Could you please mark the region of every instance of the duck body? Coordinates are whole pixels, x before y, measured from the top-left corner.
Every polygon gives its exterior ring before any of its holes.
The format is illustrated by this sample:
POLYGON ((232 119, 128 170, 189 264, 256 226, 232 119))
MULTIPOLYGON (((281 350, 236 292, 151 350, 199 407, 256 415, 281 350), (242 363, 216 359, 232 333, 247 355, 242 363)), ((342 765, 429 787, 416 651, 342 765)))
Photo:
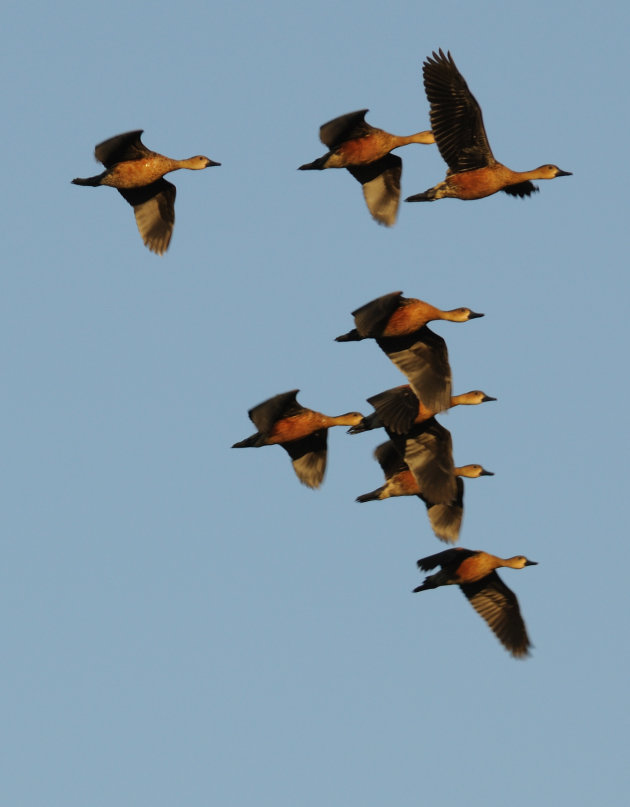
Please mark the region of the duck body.
POLYGON ((408 202, 431 201, 443 198, 456 198, 464 200, 477 200, 501 191, 513 196, 526 197, 538 190, 531 180, 546 179, 572 175, 552 164, 542 165, 535 169, 523 172, 513 171, 495 159, 489 144, 480 107, 454 62, 450 53, 446 55, 441 50, 425 60, 423 67, 424 86, 431 108, 431 122, 437 146, 448 167, 446 179, 424 192, 407 197, 408 202))
POLYGON ((341 115, 320 127, 320 139, 330 151, 312 162, 300 166, 298 170, 322 170, 330 168, 346 168, 361 183, 366 203, 371 214, 378 223, 391 227, 395 222, 399 206, 402 159, 390 153, 393 149, 412 143, 432 144, 435 139, 430 131, 419 132, 408 136, 397 136, 372 126, 365 121, 367 109, 341 115))
POLYGON ((325 472, 327 457, 327 430, 334 425, 352 425, 358 423, 362 417, 361 413, 352 412, 337 416, 328 416, 302 406, 297 400, 298 389, 274 396, 249 410, 248 414, 258 431, 249 437, 234 444, 232 448, 259 447, 267 445, 280 445, 289 453, 297 476, 304 485, 314 488, 321 486, 325 472))
POLYGON ((446 179, 427 191, 409 197, 405 200, 410 202, 423 201, 432 201, 443 198, 454 198, 464 200, 475 200, 487 197, 501 191, 513 196, 526 197, 539 190, 537 186, 532 183, 531 179, 550 179, 571 174, 562 171, 556 166, 548 165, 526 172, 516 172, 499 163, 493 165, 465 172, 450 174, 446 179))
POLYGON ((425 578, 424 582, 413 590, 417 592, 448 585, 458 585, 471 604, 486 622, 507 650, 515 657, 528 656, 531 645, 516 596, 503 582, 495 570, 502 567, 518 569, 538 564, 522 555, 504 559, 482 551, 459 548, 453 548, 418 560, 417 565, 422 571, 429 571, 440 565, 442 570, 425 578))
POLYGON ((107 168, 102 174, 86 178, 76 178, 71 182, 77 185, 97 187, 102 185, 116 188, 133 208, 138 228, 145 244, 151 251, 162 254, 166 251, 170 242, 175 221, 174 208, 176 186, 163 178, 165 174, 181 169, 198 170, 221 164, 201 155, 182 160, 172 159, 146 148, 141 140, 142 130, 136 130, 112 137, 96 146, 95 157, 107 168))

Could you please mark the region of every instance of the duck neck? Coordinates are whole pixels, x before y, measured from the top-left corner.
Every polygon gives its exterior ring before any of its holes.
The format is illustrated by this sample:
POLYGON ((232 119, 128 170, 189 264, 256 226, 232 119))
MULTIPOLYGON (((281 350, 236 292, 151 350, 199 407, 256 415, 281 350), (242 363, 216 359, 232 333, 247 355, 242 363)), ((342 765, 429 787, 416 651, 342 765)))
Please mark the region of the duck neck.
POLYGON ((401 137, 401 145, 412 144, 410 143, 425 144, 433 144, 435 141, 432 131, 428 130, 415 133, 411 135, 401 137))
POLYGON ((348 426, 354 426, 359 424, 363 420, 363 416, 358 413, 346 413, 336 416, 326 416, 327 426, 343 425, 348 426))

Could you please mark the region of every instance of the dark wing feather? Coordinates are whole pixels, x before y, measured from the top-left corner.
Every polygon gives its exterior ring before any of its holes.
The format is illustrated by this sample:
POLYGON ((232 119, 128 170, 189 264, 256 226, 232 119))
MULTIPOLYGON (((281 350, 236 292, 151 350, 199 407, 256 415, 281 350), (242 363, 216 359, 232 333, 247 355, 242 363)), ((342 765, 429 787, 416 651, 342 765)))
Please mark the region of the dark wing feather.
POLYGON ((471 550, 459 547, 455 548, 451 548, 418 560, 417 565, 422 571, 429 571, 440 565, 444 570, 451 570, 457 567, 461 562, 467 558, 477 554, 477 550, 471 550))
POLYGON ((367 400, 374 408, 380 422, 392 432, 399 434, 406 434, 413 425, 419 411, 419 402, 417 397, 409 386, 402 386, 387 390, 372 397, 367 400))
POLYGON ((433 53, 433 57, 428 57, 423 64, 423 72, 425 91, 431 107, 430 114, 431 125, 437 146, 451 173, 455 173, 473 170, 494 164, 495 160, 487 139, 480 106, 470 91, 466 82, 456 66, 449 52, 446 57, 440 48, 439 54, 433 53))
POLYGON ((423 423, 417 425, 406 435, 401 436, 388 432, 389 436, 403 456, 406 463, 416 479, 421 493, 434 503, 449 503, 456 497, 457 489, 452 452, 452 442, 450 432, 439 424, 435 419, 431 418, 423 423))
POLYGON ((366 123, 364 119, 366 114, 370 110, 364 109, 340 116, 322 125, 319 133, 320 141, 333 151, 346 141, 367 135, 372 131, 373 127, 366 123))
POLYGON ((171 239, 175 220, 174 208, 176 193, 176 187, 163 177, 151 184, 137 188, 127 189, 118 189, 121 194, 133 207, 138 229, 145 244, 149 249, 158 254, 163 254, 168 247, 171 239))
POLYGON ((130 132, 124 133, 113 137, 97 145, 95 149, 95 158, 109 168, 119 162, 140 159, 151 153, 140 140, 143 130, 135 130, 130 132))
POLYGON ((421 493, 421 497, 427 508, 428 515, 434 534, 441 540, 451 543, 458 541, 463 515, 463 504, 464 482, 460 477, 456 477, 456 495, 450 503, 435 503, 421 493))
POLYGON ((522 198, 526 197, 534 193, 539 191, 539 188, 530 181, 526 181, 512 185, 502 189, 505 193, 522 198))
POLYGON ((366 204, 372 216, 377 222, 386 226, 392 226, 396 220, 399 206, 402 168, 402 159, 395 155, 389 154, 367 165, 347 167, 348 171, 361 183, 366 204))
POLYGON ((402 303, 404 299, 402 291, 397 291, 377 298, 365 304, 352 312, 357 330, 362 337, 378 337, 382 332, 390 318, 402 303))
POLYGON ((445 341, 426 326, 423 327, 411 334, 399 337, 383 337, 376 340, 381 348, 408 379, 413 391, 426 407, 435 412, 439 412, 449 408, 451 396, 451 373, 445 341))
POLYGON ((296 397, 300 390, 293 390, 291 391, 279 394, 259 404, 255 407, 249 410, 248 415, 256 427, 263 435, 269 433, 272 429, 275 423, 282 418, 297 414, 303 410, 296 397))
POLYGON ((408 466, 404 459, 401 455, 394 443, 390 440, 377 446, 374 452, 374 457, 378 462, 387 480, 388 479, 403 471, 408 470, 408 466))
POLYGON ((307 437, 281 444, 283 448, 289 453, 296 474, 302 483, 312 488, 316 488, 320 486, 323 480, 326 468, 327 452, 327 429, 320 429, 307 437))
POLYGON ((515 657, 522 657, 527 655, 531 645, 521 613, 516 595, 503 582, 494 570, 491 574, 474 583, 459 585, 464 594, 478 613, 486 622, 507 650, 515 657))

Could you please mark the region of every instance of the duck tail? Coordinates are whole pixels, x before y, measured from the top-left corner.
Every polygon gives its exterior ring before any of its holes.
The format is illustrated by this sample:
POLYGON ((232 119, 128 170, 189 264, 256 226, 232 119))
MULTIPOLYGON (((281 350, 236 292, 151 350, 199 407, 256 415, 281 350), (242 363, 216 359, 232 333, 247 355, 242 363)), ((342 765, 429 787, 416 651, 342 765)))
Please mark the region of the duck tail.
POLYGON ((249 437, 232 445, 232 448, 249 447, 258 447, 261 445, 260 440, 260 434, 257 432, 249 437))
POLYGON ((362 503, 374 500, 379 500, 380 496, 383 491, 383 486, 377 489, 368 493, 362 495, 356 498, 356 501, 362 503))
POLYGON ((83 186, 90 186, 95 187, 100 185, 103 178, 106 172, 102 172, 104 173, 92 177, 86 178, 76 178, 72 180, 72 184, 83 186))
POLYGON ((326 162, 330 154, 327 154, 309 163, 299 166, 298 170, 323 170, 326 166, 326 162))
POLYGON ((436 188, 430 188, 424 192, 420 193, 410 196, 405 199, 406 202, 413 202, 432 201, 438 198, 436 194, 436 188))
POLYGON ((352 329, 352 330, 345 334, 339 336, 335 338, 335 341, 340 342, 355 341, 359 341, 363 339, 363 338, 356 329, 352 329))

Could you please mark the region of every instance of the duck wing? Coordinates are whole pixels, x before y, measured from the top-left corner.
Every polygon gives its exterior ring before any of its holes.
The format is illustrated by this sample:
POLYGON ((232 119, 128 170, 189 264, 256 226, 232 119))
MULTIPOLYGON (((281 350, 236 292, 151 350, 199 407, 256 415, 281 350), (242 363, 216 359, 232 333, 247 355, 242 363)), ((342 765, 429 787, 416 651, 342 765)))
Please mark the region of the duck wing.
POLYGON ((424 571, 429 571, 439 566, 445 569, 458 565, 467 558, 477 554, 477 550, 471 550, 460 547, 456 547, 442 551, 418 560, 417 563, 418 568, 424 571))
POLYGON ((327 429, 320 429, 307 437, 281 444, 284 449, 289 453, 296 474, 302 483, 312 488, 316 488, 320 486, 323 480, 326 468, 327 454, 327 429))
POLYGON ((436 504, 449 503, 455 499, 457 494, 457 478, 454 473, 451 433, 432 418, 416 426, 406 435, 402 436, 387 432, 401 454, 417 481, 421 494, 436 504))
POLYGON ((379 445, 374 451, 374 457, 378 462, 383 472, 386 479, 390 478, 401 472, 408 470, 408 465, 393 442, 390 440, 379 445))
POLYGON ((383 331, 392 315, 401 306, 403 299, 403 292, 398 291, 381 296, 367 303, 352 312, 356 329, 363 338, 372 337, 378 337, 383 331))
POLYGON ((419 402, 417 397, 410 386, 401 386, 382 392, 367 399, 374 409, 379 421, 391 431, 398 434, 405 434, 411 429, 419 412, 419 402))
POLYGON ((106 168, 111 168, 114 164, 125 161, 141 159, 152 153, 144 145, 141 141, 141 135, 144 130, 135 130, 115 136, 99 144, 95 148, 95 156, 97 160, 104 164, 106 168))
POLYGON ((458 540, 463 516, 463 505, 464 483, 460 477, 456 477, 456 492, 454 497, 449 503, 436 503, 421 492, 420 496, 426 506, 429 519, 433 532, 439 539, 448 543, 453 543, 458 540))
POLYGON ((444 339, 432 331, 426 325, 411 334, 398 337, 383 337, 375 339, 379 346, 407 378, 414 393, 429 410, 439 412, 449 408, 451 396, 452 380, 447 348, 444 339))
POLYGON ((133 206, 137 226, 144 243, 152 251, 160 255, 166 251, 171 240, 175 219, 174 205, 176 194, 175 185, 162 178, 148 185, 130 189, 117 189, 127 202, 133 206))
POLYGON ((364 117, 369 110, 365 109, 345 114, 338 117, 322 125, 319 132, 320 141, 332 151, 337 148, 346 141, 365 136, 373 130, 373 127, 366 123, 364 117))
POLYGON ((502 189, 505 193, 522 198, 526 197, 534 193, 539 191, 539 188, 530 181, 526 181, 508 186, 502 189))
POLYGON ((275 423, 282 418, 297 414, 304 409, 297 401, 296 397, 300 390, 293 390, 275 396, 262 402, 248 411, 248 415, 258 430, 263 434, 268 434, 272 429, 275 423))
POLYGON ((389 154, 369 164, 360 166, 347 166, 347 170, 361 183, 364 196, 367 206, 372 216, 377 222, 386 226, 392 226, 396 220, 399 206, 402 169, 402 159, 395 155, 389 154))
POLYGON ((441 155, 449 167, 449 173, 458 173, 477 169, 492 165, 496 162, 488 142, 480 106, 471 92, 465 80, 457 68, 449 52, 446 57, 441 49, 426 59, 423 65, 424 86, 430 105, 430 120, 436 143, 441 155))
POLYGON ((513 591, 507 587, 494 570, 489 575, 474 583, 460 585, 461 590, 477 612, 487 623, 502 644, 514 657, 523 657, 528 655, 531 644, 520 610, 517 598, 513 591))

